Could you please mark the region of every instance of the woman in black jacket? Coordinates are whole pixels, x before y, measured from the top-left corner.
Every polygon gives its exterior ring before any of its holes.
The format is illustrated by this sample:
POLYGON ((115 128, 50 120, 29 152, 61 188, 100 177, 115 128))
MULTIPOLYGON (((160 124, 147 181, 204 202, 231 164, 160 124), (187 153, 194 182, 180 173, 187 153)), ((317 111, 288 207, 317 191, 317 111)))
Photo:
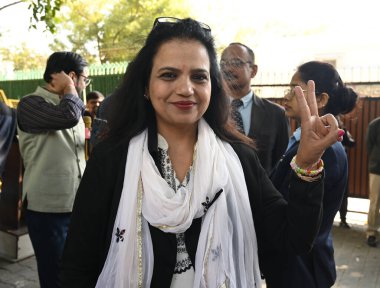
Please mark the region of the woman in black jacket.
POLYGON ((335 119, 329 115, 318 117, 315 101, 310 101, 314 95, 314 85, 312 81, 308 84, 306 99, 300 87, 295 89, 303 110, 302 120, 303 133, 291 182, 291 198, 288 204, 272 185, 260 164, 249 140, 235 129, 229 118, 229 101, 222 88, 220 73, 210 27, 194 20, 164 17, 156 19, 144 46, 128 67, 122 85, 114 92, 110 104, 109 137, 96 147, 89 161, 75 200, 71 223, 63 257, 61 279, 64 287, 261 287, 259 264, 260 252, 265 245, 280 247, 296 253, 308 251, 318 230, 323 192, 323 164, 320 160, 323 151, 342 136, 335 119))

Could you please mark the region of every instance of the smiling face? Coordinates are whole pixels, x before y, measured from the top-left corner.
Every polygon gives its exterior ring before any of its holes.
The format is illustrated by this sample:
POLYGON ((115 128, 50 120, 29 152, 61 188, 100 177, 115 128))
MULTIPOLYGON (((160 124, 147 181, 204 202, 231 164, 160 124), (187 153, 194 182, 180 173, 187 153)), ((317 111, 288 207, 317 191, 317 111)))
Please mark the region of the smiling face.
POLYGON ((210 63, 208 54, 206 49, 200 42, 193 40, 183 40, 175 39, 162 44, 159 49, 153 60, 153 65, 146 94, 153 106, 156 114, 158 133, 164 129, 179 128, 196 128, 198 122, 205 112, 209 104, 211 94, 210 63))

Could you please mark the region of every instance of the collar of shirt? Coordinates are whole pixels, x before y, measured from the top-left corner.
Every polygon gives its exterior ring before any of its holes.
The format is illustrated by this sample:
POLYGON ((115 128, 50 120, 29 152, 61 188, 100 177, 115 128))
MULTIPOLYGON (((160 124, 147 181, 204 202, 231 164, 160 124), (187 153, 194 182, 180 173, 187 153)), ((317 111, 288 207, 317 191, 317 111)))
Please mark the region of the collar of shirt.
POLYGON ((248 94, 240 99, 241 101, 242 99, 243 105, 241 109, 243 109, 243 110, 249 106, 252 102, 253 92, 251 89, 248 94))
POLYGON ((301 135, 301 129, 300 127, 296 129, 291 137, 290 137, 286 151, 287 150, 289 150, 295 143, 300 141, 301 135))
POLYGON ((167 150, 169 149, 168 144, 166 140, 162 135, 158 133, 157 136, 158 143, 157 143, 158 148, 159 148, 166 151, 167 150))

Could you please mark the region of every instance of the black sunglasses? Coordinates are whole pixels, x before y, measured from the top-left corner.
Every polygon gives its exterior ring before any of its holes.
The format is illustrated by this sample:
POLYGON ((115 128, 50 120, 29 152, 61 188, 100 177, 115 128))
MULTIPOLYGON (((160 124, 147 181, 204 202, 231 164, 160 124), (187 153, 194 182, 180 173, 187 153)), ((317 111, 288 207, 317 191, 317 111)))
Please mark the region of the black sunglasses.
MULTIPOLYGON (((159 17, 157 18, 156 18, 153 24, 153 28, 154 28, 159 25, 163 24, 168 25, 166 24, 172 25, 180 22, 184 20, 182 19, 181 19, 173 17, 159 17)), ((211 30, 210 26, 204 23, 197 21, 197 22, 205 31, 210 32, 211 32, 211 30)))

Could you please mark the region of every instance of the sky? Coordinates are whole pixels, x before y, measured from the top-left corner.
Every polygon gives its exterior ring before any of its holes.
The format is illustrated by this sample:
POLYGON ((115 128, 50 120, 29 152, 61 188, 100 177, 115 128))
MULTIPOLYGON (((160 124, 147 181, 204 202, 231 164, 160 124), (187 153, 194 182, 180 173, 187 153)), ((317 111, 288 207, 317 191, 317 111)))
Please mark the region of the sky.
MULTIPOLYGON (((338 67, 359 67, 380 66, 380 58, 377 53, 380 49, 380 21, 378 21, 378 0, 322 0, 316 1, 300 0, 188 0, 195 19, 206 23, 210 25, 218 47, 224 47, 238 39, 254 49, 256 55, 257 63, 262 71, 290 71, 300 64, 310 60, 325 60, 336 59, 338 67), (236 34, 240 29, 240 36, 236 34)), ((55 36, 47 32, 32 30, 28 30, 30 13, 24 3, 0 11, 0 30, 3 35, 0 43, 0 47, 19 47, 23 41, 27 41, 29 47, 42 53, 50 54, 48 44, 55 36)), ((0 5, 11 2, 13 0, 0 0, 0 5)))
MULTIPOLYGON (((369 50, 380 43, 379 33, 380 29, 380 22, 378 18, 379 5, 373 0, 354 1, 350 0, 321 0, 317 1, 299 0, 276 1, 272 0, 257 1, 235 0, 222 1, 218 0, 208 0, 209 7, 214 7, 210 13, 202 13, 204 0, 191 0, 194 4, 192 9, 199 9, 200 21, 206 21, 211 27, 215 27, 217 38, 221 43, 228 43, 233 41, 237 27, 244 27, 253 31, 244 39, 247 44, 258 49, 264 48, 262 53, 257 53, 258 59, 265 54, 271 54, 274 59, 278 60, 277 54, 282 56, 284 49, 288 55, 292 50, 302 55, 302 51, 307 49, 318 51, 321 56, 330 54, 341 55, 356 48, 369 50), (304 35, 305 31, 310 35, 304 35)), ((375 62, 380 63, 379 59, 375 62)))
MULTIPOLYGON (((0 26, 0 33, 3 35, 0 39, 0 47, 20 47, 22 42, 27 42, 28 46, 33 49, 42 53, 44 52, 49 53, 51 52, 48 47, 48 43, 51 42, 52 35, 43 31, 41 24, 39 30, 29 29, 31 12, 27 8, 27 3, 20 3, 0 11, 0 17, 1 21, 0 26)), ((11 3, 15 0, 0 0, 0 7, 7 3, 11 3)))

